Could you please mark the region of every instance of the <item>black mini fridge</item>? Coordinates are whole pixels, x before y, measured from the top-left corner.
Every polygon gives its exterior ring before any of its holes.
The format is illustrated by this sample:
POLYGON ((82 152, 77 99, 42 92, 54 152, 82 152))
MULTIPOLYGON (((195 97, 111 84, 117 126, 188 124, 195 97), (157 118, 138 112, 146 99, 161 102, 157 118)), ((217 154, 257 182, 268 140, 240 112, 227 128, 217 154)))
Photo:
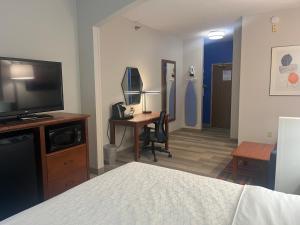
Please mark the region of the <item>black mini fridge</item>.
POLYGON ((33 132, 26 134, 20 134, 8 137, 0 137, 0 221, 15 214, 33 206, 41 202, 41 182, 39 170, 38 155, 35 149, 34 138, 33 132))

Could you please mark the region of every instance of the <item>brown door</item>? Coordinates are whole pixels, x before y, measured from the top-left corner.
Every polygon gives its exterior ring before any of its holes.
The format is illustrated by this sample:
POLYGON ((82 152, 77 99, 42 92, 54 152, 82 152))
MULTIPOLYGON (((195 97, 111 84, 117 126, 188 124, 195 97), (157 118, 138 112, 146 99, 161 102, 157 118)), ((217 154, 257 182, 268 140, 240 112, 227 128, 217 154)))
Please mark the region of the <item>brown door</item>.
POLYGON ((231 101, 232 79, 232 64, 217 64, 213 65, 212 72, 212 119, 211 117, 212 123, 212 127, 230 129, 231 111, 231 101))

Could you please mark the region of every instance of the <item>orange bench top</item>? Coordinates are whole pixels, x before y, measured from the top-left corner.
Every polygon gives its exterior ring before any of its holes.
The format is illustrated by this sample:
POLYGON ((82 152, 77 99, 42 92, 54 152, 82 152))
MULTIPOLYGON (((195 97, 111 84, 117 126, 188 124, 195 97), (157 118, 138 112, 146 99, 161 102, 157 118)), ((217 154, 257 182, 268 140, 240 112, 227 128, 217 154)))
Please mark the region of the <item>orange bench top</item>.
POLYGON ((267 144, 251 142, 245 142, 247 141, 243 142, 234 150, 233 149, 232 156, 236 157, 252 159, 265 161, 269 161, 270 159, 271 153, 273 150, 275 146, 276 145, 271 144, 267 144))

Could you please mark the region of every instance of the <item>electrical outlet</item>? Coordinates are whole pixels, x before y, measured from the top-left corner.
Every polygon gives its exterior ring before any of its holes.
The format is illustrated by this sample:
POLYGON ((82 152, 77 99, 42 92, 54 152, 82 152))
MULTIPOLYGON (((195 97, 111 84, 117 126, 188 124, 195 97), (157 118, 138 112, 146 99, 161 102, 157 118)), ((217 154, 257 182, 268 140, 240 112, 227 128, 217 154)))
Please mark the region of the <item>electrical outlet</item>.
POLYGON ((270 138, 272 137, 272 132, 267 132, 267 137, 270 138))

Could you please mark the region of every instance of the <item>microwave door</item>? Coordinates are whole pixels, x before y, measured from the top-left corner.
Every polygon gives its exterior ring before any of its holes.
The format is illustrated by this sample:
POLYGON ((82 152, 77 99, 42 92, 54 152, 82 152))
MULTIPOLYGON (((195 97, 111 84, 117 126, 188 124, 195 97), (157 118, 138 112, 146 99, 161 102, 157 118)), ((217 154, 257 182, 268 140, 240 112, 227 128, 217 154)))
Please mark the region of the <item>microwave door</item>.
POLYGON ((52 145, 52 149, 55 150, 56 150, 64 148, 70 147, 76 144, 76 141, 75 132, 71 130, 66 130, 68 131, 63 131, 57 132, 50 134, 50 137, 52 145))
POLYGON ((70 130, 66 130, 68 131, 64 131, 58 132, 53 135, 52 136, 52 143, 53 143, 58 146, 64 146, 70 144, 74 142, 74 132, 70 130))
POLYGON ((82 144, 84 141, 83 136, 84 134, 82 125, 76 124, 77 125, 64 126, 66 127, 58 128, 53 128, 50 130, 46 131, 47 135, 46 146, 47 144, 47 153, 55 152, 56 151, 78 145, 82 144))

